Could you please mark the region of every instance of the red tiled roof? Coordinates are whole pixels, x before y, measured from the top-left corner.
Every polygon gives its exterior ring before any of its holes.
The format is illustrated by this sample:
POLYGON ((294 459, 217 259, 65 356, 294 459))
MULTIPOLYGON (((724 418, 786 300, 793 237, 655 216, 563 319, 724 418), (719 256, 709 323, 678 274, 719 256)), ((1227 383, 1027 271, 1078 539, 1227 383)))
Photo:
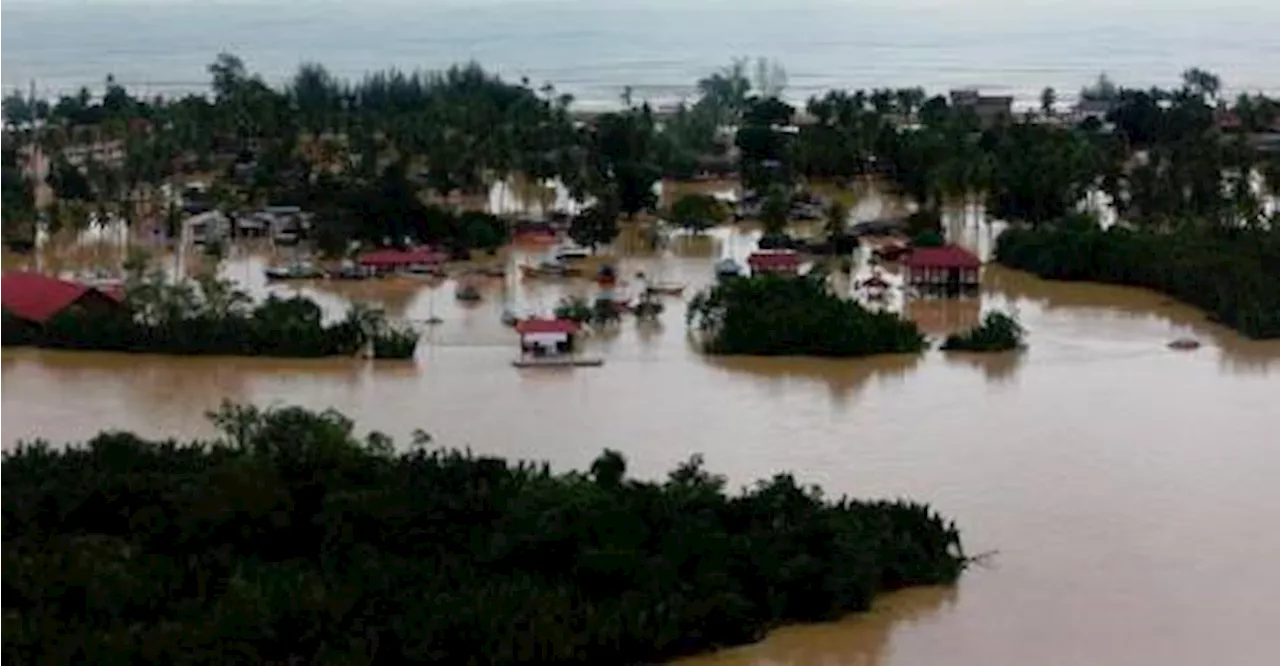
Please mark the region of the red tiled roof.
POLYGON ((748 265, 753 269, 789 269, 799 267, 800 259, 798 253, 788 250, 779 250, 777 251, 759 251, 752 254, 748 257, 748 265))
POLYGON ((558 333, 573 334, 580 330, 580 325, 571 320, 549 319, 526 319, 517 322, 515 329, 520 335, 543 333, 558 333))
POLYGON ((405 250, 391 248, 376 250, 360 255, 357 262, 363 265, 383 267, 402 266, 416 264, 437 264, 446 261, 448 257, 447 253, 439 252, 431 248, 422 247, 405 250))
MULTIPOLYGON (((89 292, 96 291, 92 287, 36 273, 24 272, 10 272, 5 274, 0 282, 1 299, 3 307, 19 318, 37 323, 43 323, 89 292)), ((104 292, 99 292, 115 300, 120 300, 120 294, 104 292)))
POLYGON ((981 262, 974 254, 963 248, 951 244, 939 247, 922 247, 916 248, 904 259, 904 265, 910 268, 940 268, 944 269, 963 268, 977 268, 981 266, 981 262))

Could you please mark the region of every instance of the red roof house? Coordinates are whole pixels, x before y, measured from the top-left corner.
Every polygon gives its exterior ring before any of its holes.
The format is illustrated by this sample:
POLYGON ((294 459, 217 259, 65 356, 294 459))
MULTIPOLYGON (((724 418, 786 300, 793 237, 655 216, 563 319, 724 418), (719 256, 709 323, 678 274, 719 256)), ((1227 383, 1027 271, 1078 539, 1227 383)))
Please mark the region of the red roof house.
POLYGON ((19 319, 35 324, 43 324, 56 315, 75 305, 89 308, 111 308, 120 306, 122 295, 116 291, 106 292, 81 284, 31 272, 8 272, 0 280, 3 309, 19 319))
POLYGON ((946 245, 938 247, 919 247, 912 250, 903 263, 907 268, 932 268, 953 269, 978 268, 982 265, 980 259, 966 249, 953 245, 946 245))
POLYGON ((979 283, 979 272, 982 262, 974 254, 963 248, 953 245, 946 245, 939 247, 916 247, 902 262, 907 271, 907 282, 913 286, 919 288, 934 287, 954 291, 964 288, 976 288, 979 283))
POLYGON ((760 274, 769 273, 789 275, 794 275, 798 273, 800 262, 800 254, 790 250, 763 250, 752 253, 748 258, 747 262, 753 274, 760 274))

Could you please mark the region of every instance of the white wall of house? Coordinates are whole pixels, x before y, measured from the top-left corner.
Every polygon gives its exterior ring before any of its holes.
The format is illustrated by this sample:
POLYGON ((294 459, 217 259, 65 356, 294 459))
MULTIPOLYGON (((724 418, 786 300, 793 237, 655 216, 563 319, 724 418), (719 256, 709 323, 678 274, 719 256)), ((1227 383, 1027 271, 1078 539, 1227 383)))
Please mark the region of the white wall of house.
POLYGON ((565 333, 547 332, 548 333, 529 333, 522 336, 522 344, 526 346, 537 346, 549 351, 555 351, 558 345, 568 342, 569 338, 569 334, 565 333))

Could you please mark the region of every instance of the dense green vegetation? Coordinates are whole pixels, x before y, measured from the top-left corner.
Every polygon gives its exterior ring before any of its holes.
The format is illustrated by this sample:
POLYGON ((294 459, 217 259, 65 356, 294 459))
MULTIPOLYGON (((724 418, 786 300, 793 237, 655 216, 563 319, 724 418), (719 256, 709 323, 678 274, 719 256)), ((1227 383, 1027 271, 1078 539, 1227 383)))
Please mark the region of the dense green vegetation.
POLYGON ((606 450, 585 473, 554 474, 546 466, 423 448, 430 438, 421 434, 412 452, 393 453, 388 437, 355 438, 352 423, 338 413, 225 406, 214 416, 224 435, 219 442, 146 441, 127 433, 104 433, 78 447, 23 446, 3 457, 3 651, 13 663, 320 664, 380 664, 651 663, 676 656, 755 640, 780 623, 824 620, 867 609, 875 594, 907 586, 954 583, 966 564, 956 528, 922 504, 833 500, 783 474, 731 496, 696 456, 660 482, 629 480, 622 455, 606 450))
MULTIPOLYGON (((699 98, 661 116, 627 94, 619 111, 576 119, 570 111, 572 99, 547 86, 505 82, 473 64, 438 72, 374 72, 358 81, 340 81, 316 64, 303 65, 287 86, 272 89, 233 55, 221 54, 209 68, 212 94, 168 99, 139 99, 109 77, 99 99, 87 89, 49 104, 12 93, 5 100, 5 168, 17 167, 22 151, 39 146, 52 160, 48 181, 58 198, 46 213, 49 226, 84 225, 89 213, 155 222, 168 213, 157 201, 161 186, 195 173, 219 174, 210 196, 218 208, 235 210, 267 202, 299 204, 316 212, 316 233, 332 248, 349 239, 398 240, 407 234, 428 243, 484 244, 492 239, 478 225, 465 232, 430 222, 421 202, 456 195, 483 195, 492 183, 518 174, 534 184, 558 178, 578 200, 597 202, 578 234, 596 244, 612 241, 611 218, 655 209, 652 187, 659 177, 688 178, 708 163, 730 160, 747 193, 763 196, 805 180, 878 176, 929 214, 948 204, 982 202, 998 218, 1035 224, 1056 220, 1098 190, 1110 196, 1126 219, 1158 225, 1172 216, 1192 216, 1227 225, 1261 216, 1259 201, 1240 175, 1254 168, 1269 174, 1271 187, 1280 181, 1280 158, 1257 153, 1245 133, 1266 130, 1280 118, 1280 103, 1260 95, 1242 95, 1231 103, 1219 96, 1221 81, 1203 70, 1187 70, 1178 89, 1127 89, 1104 79, 1080 92, 1082 99, 1105 106, 1105 119, 1070 123, 1048 92, 1042 111, 984 125, 971 109, 918 88, 836 91, 813 97, 800 110, 781 99, 786 74, 775 64, 760 62, 753 81, 743 60, 698 82, 699 98), (118 142, 125 157, 117 163, 95 153, 72 155, 94 142, 118 142), (1217 120, 1228 115, 1239 122, 1225 130, 1217 120)), ((10 240, 33 234, 33 208, 19 178, 6 180, 5 230, 10 240)), ((696 225, 702 216, 681 218, 696 225)))
POLYGON ((979 325, 968 331, 950 335, 945 339, 941 349, 948 351, 999 352, 1016 350, 1024 346, 1025 331, 1016 318, 1003 312, 993 311, 986 314, 979 325))
POLYGON ((123 308, 107 310, 68 309, 39 327, 19 325, 6 314, 5 345, 29 345, 49 348, 159 354, 300 357, 351 356, 371 346, 375 356, 382 358, 412 358, 419 336, 415 331, 391 325, 378 312, 359 307, 352 308, 342 320, 326 324, 320 306, 305 296, 280 297, 272 295, 255 304, 247 293, 233 288, 229 282, 206 277, 191 283, 167 284, 156 278, 131 283, 126 290, 123 308))
POLYGON ((1208 311, 1213 318, 1253 338, 1280 338, 1280 229, 1248 228, 1233 229, 1182 227, 1167 231, 1113 227, 1104 231, 1086 220, 1065 220, 1060 223, 1005 231, 998 239, 996 254, 997 261, 1050 279, 1091 281, 1147 287, 1208 311))
POLYGON ((726 280, 697 294, 689 303, 688 321, 700 335, 703 348, 711 354, 776 355, 795 355, 847 357, 877 354, 919 352, 925 347, 924 338, 913 322, 904 320, 893 314, 868 311, 855 302, 841 298, 830 291, 822 277, 786 277, 763 275, 726 280))

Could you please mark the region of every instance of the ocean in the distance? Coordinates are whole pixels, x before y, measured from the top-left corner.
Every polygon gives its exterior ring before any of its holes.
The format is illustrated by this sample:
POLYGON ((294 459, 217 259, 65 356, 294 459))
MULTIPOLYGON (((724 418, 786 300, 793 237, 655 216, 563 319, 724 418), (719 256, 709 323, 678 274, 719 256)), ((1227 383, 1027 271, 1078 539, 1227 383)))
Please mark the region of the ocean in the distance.
POLYGON ((351 77, 379 67, 436 68, 473 59, 512 78, 527 77, 535 84, 550 82, 585 106, 615 105, 624 86, 632 86, 635 97, 663 102, 687 96, 694 81, 739 56, 764 56, 782 62, 788 75, 787 97, 801 99, 824 89, 920 85, 934 92, 964 86, 1012 94, 1031 104, 1044 86, 1053 86, 1065 100, 1104 70, 1122 84, 1173 85, 1183 68, 1198 66, 1220 73, 1229 93, 1244 90, 1280 94, 1280 2, 1273 0, 707 0, 445 0, 7 0, 3 6, 2 75, 5 89, 35 85, 38 94, 51 95, 87 85, 99 90, 107 73, 143 93, 154 94, 199 89, 208 83, 205 67, 222 49, 234 52, 274 84, 285 80, 302 61, 320 61, 337 75, 351 77))

